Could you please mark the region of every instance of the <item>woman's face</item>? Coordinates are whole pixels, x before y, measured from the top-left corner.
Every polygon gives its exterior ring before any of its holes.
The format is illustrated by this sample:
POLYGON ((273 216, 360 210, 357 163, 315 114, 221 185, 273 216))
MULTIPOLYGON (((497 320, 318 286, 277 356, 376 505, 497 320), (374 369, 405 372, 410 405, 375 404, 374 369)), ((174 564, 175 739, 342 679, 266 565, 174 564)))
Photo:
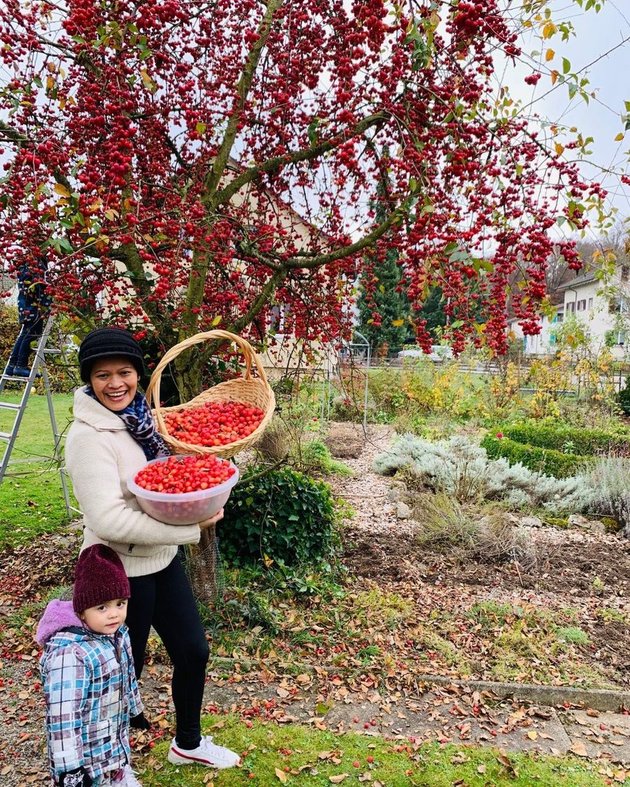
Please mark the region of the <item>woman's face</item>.
POLYGON ((138 381, 138 374, 132 363, 128 359, 114 357, 95 361, 90 377, 90 383, 99 402, 108 409, 115 412, 121 411, 127 407, 133 400, 137 391, 138 381))

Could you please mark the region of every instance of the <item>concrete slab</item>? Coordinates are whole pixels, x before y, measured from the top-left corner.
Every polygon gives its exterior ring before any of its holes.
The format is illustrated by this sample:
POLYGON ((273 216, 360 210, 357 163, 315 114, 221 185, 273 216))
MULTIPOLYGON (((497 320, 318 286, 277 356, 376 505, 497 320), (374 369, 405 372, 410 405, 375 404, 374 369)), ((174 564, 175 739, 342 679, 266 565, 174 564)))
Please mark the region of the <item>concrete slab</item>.
POLYGON ((476 696, 436 689, 414 696, 382 696, 378 691, 354 692, 340 686, 324 696, 312 685, 300 685, 292 678, 268 681, 249 680, 246 675, 238 676, 235 682, 211 673, 208 679, 205 698, 207 712, 215 707, 243 715, 251 714, 279 723, 303 723, 338 732, 350 731, 396 739, 408 739, 486 745, 510 751, 537 752, 559 756, 569 753, 579 756, 623 764, 630 764, 630 715, 605 711, 571 709, 567 710, 508 701, 485 702, 476 696))
POLYGON ((592 711, 572 710, 560 714, 566 730, 572 741, 572 750, 580 753, 585 752, 587 757, 600 756, 614 763, 630 764, 630 715, 605 712, 597 713, 592 711))

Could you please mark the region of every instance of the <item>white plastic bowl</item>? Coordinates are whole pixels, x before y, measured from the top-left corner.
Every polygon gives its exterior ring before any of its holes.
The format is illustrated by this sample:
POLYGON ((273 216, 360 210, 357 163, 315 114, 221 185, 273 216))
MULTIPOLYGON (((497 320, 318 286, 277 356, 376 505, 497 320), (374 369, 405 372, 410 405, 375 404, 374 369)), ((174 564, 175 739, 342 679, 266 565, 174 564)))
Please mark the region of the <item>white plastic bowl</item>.
MULTIPOLYGON (((127 484, 129 491, 135 495, 142 510, 155 519, 167 524, 178 525, 187 525, 194 524, 213 516, 224 506, 228 499, 232 489, 239 479, 239 470, 234 464, 230 462, 235 471, 231 477, 223 483, 207 489, 185 493, 167 493, 151 491, 137 485, 134 479, 139 471, 135 472, 128 480, 127 484)), ((166 460, 171 457, 160 457, 146 463, 152 464, 166 460)))

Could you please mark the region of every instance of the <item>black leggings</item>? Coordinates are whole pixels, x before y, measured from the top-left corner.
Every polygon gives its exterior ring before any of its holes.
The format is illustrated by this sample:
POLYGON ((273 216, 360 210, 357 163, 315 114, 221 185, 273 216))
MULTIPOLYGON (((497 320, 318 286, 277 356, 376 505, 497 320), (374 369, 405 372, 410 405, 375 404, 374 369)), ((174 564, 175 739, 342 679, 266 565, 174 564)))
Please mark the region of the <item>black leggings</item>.
POLYGON ((191 749, 198 746, 201 738, 200 719, 209 649, 192 590, 178 555, 166 568, 157 573, 130 578, 131 594, 126 622, 129 628, 136 675, 139 679, 143 667, 147 640, 152 625, 160 637, 173 664, 172 693, 176 717, 176 741, 181 748, 191 749))

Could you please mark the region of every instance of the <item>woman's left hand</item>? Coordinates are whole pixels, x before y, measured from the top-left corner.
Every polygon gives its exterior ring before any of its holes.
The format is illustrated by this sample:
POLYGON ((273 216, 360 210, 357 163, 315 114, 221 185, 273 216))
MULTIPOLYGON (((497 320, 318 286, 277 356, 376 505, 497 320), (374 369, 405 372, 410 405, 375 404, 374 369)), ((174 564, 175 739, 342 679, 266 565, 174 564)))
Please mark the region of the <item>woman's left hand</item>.
POLYGON ((214 516, 200 522, 199 521, 199 526, 201 530, 206 529, 214 525, 218 521, 223 518, 224 514, 224 510, 222 507, 214 516))

